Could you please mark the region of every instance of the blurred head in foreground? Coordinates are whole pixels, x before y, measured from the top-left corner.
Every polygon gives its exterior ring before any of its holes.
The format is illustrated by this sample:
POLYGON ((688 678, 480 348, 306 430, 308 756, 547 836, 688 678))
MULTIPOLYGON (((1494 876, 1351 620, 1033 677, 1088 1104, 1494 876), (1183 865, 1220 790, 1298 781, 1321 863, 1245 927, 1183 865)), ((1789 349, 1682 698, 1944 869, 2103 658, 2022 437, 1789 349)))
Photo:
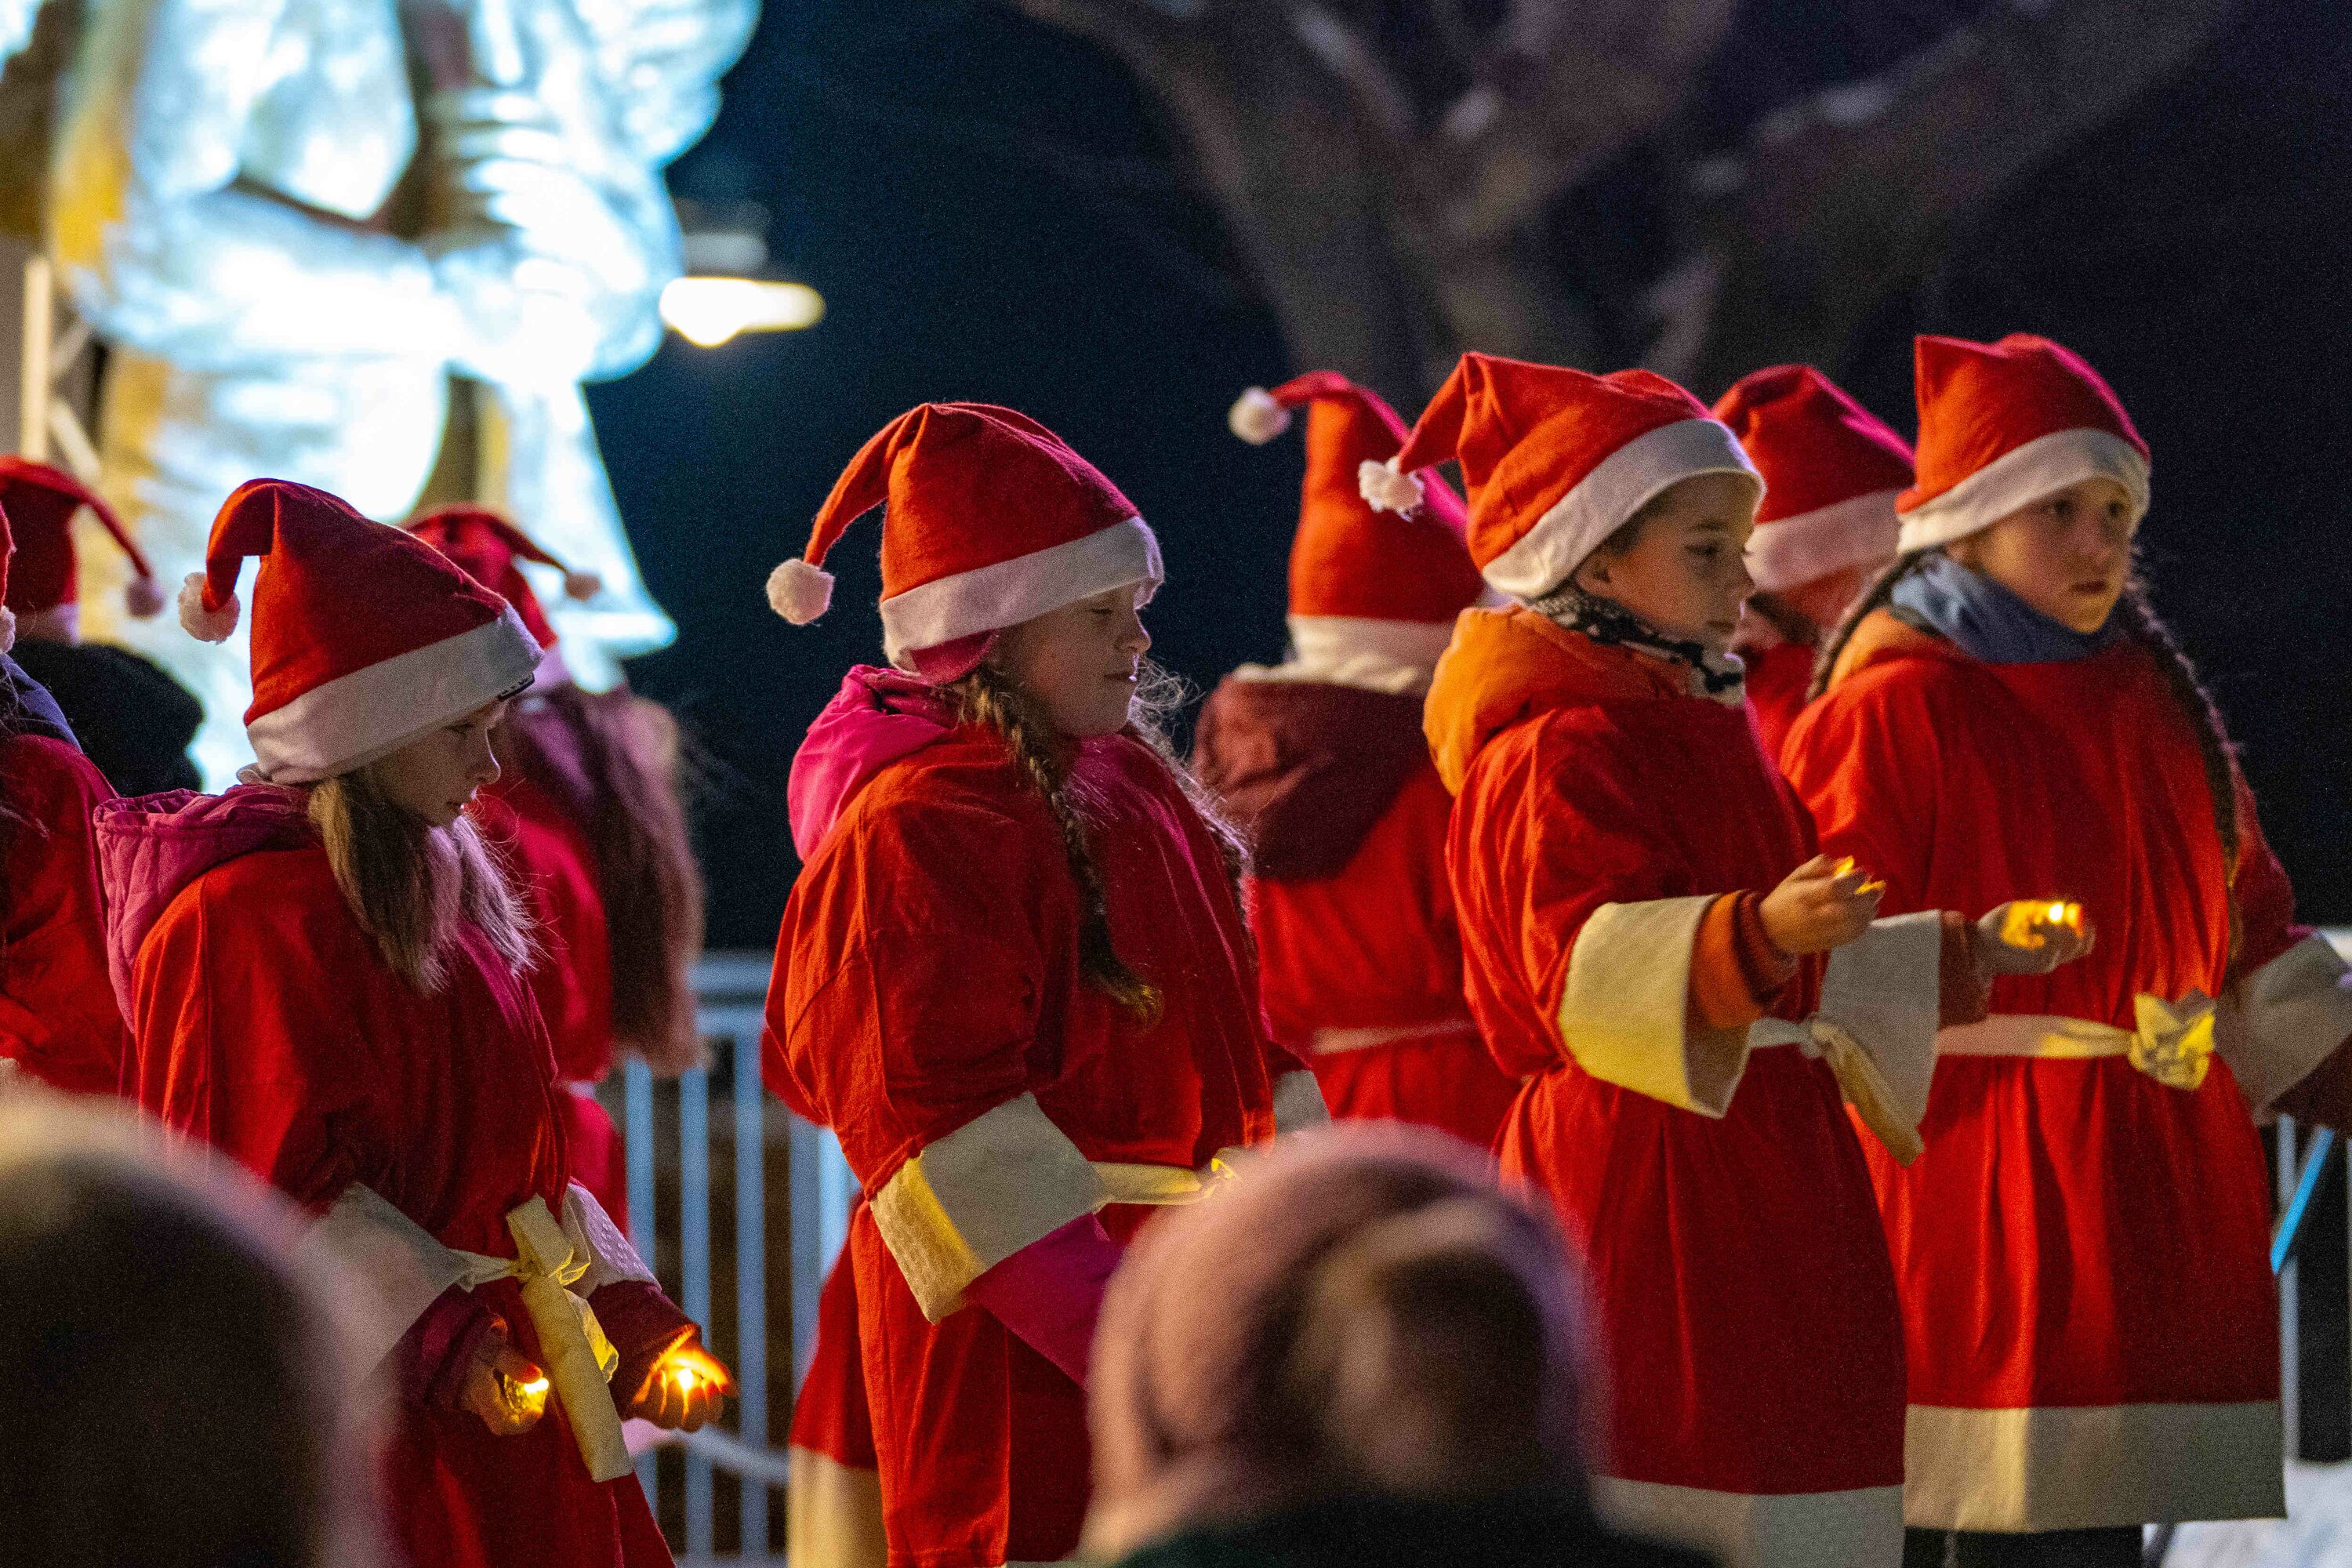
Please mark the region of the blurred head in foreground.
POLYGON ((124 1117, 30 1091, 0 1091, 0 1426, 6 1457, 0 1471, 0 1556, 54 1568, 353 1568, 377 1563, 364 1455, 367 1404, 340 1369, 334 1303, 292 1257, 298 1217, 242 1175, 124 1117))
POLYGON ((1543 1488, 1581 1498, 1592 1394, 1584 1361, 1580 1277, 1551 1223, 1494 1187, 1482 1159, 1452 1138, 1402 1125, 1357 1124, 1308 1134, 1254 1162, 1228 1193, 1157 1220, 1140 1237, 1112 1282, 1100 1323, 1090 1382, 1096 1486, 1087 1550, 1112 1557, 1187 1527, 1238 1521, 1337 1496, 1367 1493, 1456 1502, 1543 1488))

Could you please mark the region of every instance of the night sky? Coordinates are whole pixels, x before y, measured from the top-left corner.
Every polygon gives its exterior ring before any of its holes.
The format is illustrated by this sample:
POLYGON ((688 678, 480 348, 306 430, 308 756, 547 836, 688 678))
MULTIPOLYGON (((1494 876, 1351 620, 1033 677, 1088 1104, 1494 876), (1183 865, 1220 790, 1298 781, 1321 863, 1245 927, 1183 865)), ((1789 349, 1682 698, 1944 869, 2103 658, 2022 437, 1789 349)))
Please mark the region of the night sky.
MULTIPOLYGON (((1285 563, 1301 457, 1296 438, 1256 451, 1226 434, 1223 411, 1241 387, 1292 374, 1279 334, 1120 66, 1093 47, 975 0, 772 0, 711 136, 672 171, 681 196, 765 205, 774 270, 818 287, 830 312, 817 329, 698 351, 673 338, 646 369, 591 394, 609 466, 651 588, 682 626, 677 646, 633 667, 638 689, 677 708, 707 755, 701 825, 716 947, 767 947, 794 871, 782 784, 800 735, 853 661, 879 661, 876 518, 847 536, 828 562, 840 579, 832 613, 815 627, 791 628, 765 608, 765 574, 804 544, 810 515, 864 438, 914 402, 963 397, 1014 405, 1052 426, 1118 482, 1162 537, 1171 581, 1150 614, 1157 657, 1204 687, 1237 662, 1279 655, 1285 563)), ((1899 428, 1909 429, 1908 339, 1913 331, 2049 332, 2106 373, 2155 449, 2155 504, 2142 538, 2158 602, 2217 689, 2309 920, 2352 921, 2352 865, 2340 846, 2347 797, 2338 735, 2347 696, 2340 639, 2346 411, 2352 349, 2346 217, 2352 206, 2352 43, 2320 3, 2259 5, 2189 76, 2014 192, 1832 372, 1899 428)), ((1603 184, 1579 209, 1639 251, 1643 206, 1603 184)), ((1769 5, 1750 5, 1748 36, 1790 37, 1769 5)))

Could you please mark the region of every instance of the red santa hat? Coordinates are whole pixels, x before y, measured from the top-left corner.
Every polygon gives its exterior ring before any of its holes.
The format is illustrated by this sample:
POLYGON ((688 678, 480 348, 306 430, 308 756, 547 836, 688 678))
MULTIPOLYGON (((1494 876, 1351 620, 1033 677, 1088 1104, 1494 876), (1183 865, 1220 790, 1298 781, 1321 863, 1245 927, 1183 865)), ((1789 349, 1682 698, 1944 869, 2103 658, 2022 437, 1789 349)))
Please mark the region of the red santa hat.
POLYGON ((1992 345, 1933 335, 1916 339, 1915 378, 1920 420, 1916 482, 1898 500, 1901 549, 1907 553, 1962 539, 2076 482, 2103 477, 2119 483, 2130 498, 2135 525, 2149 501, 2149 450, 2115 395, 2096 372, 2073 352, 2042 337, 2013 332, 1992 345))
POLYGON ((437 549, 478 583, 505 599, 544 650, 554 647, 558 639, 537 595, 517 563, 525 560, 561 571, 566 596, 576 601, 593 598, 604 586, 594 574, 572 572, 498 511, 478 505, 463 503, 440 507, 408 522, 406 531, 437 549))
POLYGON ((1747 563, 1759 591, 1790 589, 1851 566, 1886 562, 1897 553, 1895 498, 1914 481, 1912 454, 1906 442, 1817 370, 1806 365, 1779 365, 1754 372, 1736 384, 1715 405, 1715 416, 1731 428, 1768 486, 1747 551, 1747 563))
POLYGON ((1741 475, 1762 492, 1763 483, 1730 430, 1684 388, 1645 370, 1626 370, 1601 375, 1472 353, 1465 354, 1394 458, 1361 470, 1362 494, 1377 507, 1402 511, 1418 503, 1423 489, 1414 472, 1451 458, 1460 462, 1468 496, 1468 546, 1488 585, 1521 599, 1538 598, 1562 584, 1583 561, 1647 502, 1679 480, 1714 472, 1741 475))
POLYGON ((1156 538, 1124 496, 1105 477, 1045 427, 1014 410, 977 403, 933 403, 911 408, 869 439, 843 473, 816 515, 804 555, 780 564, 767 581, 768 600, 778 615, 798 626, 818 619, 829 605, 834 578, 819 568, 847 526, 878 505, 887 505, 881 543, 883 591, 879 605, 886 652, 893 663, 912 670, 916 655, 978 638, 1109 589, 1139 583, 1154 591, 1165 576, 1156 538))
POLYGON ((242 607, 234 589, 244 559, 259 556, 251 639, 254 700, 244 719, 261 779, 278 784, 311 783, 349 772, 529 685, 541 653, 515 610, 429 545, 394 527, 368 520, 335 495, 289 481, 257 479, 239 487, 223 505, 211 531, 205 571, 188 575, 178 604, 183 626, 202 641, 223 642, 235 628, 242 607))
POLYGON ((1426 479, 1423 504, 1405 516, 1384 512, 1368 504, 1360 489, 1360 471, 1365 463, 1380 464, 1402 447, 1407 432, 1404 423, 1379 395, 1332 372, 1314 372, 1271 390, 1250 387, 1232 407, 1228 425, 1242 439, 1262 445, 1286 430, 1294 408, 1307 408, 1307 468, 1289 564, 1289 622, 1294 644, 1304 657, 1313 642, 1374 646, 1412 664, 1433 666, 1460 612, 1479 599, 1485 585, 1465 543, 1465 510, 1460 499, 1434 475, 1426 479))
POLYGON ((79 602, 77 563, 70 534, 71 520, 82 507, 88 506, 130 560, 136 574, 125 590, 126 605, 133 616, 144 618, 158 614, 165 600, 147 558, 110 507, 71 474, 47 465, 8 455, 0 458, 0 503, 10 515, 18 553, 8 579, 6 607, 26 617, 79 602))

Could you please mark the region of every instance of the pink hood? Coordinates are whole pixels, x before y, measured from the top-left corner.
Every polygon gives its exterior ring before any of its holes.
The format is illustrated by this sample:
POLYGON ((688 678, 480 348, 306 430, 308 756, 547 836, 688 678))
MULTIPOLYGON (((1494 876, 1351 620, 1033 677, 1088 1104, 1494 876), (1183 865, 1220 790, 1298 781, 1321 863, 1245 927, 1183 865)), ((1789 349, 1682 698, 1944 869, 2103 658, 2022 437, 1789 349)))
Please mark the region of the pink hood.
POLYGON ((135 1017, 133 977, 137 954, 149 931, 182 889, 216 865, 264 848, 295 847, 307 840, 308 831, 305 793, 276 785, 240 785, 217 797, 183 790, 110 801, 96 808, 92 820, 106 909, 109 975, 125 1018, 135 1017))
POLYGON ((926 746, 949 732, 956 721, 951 704, 936 686, 896 668, 860 666, 850 670, 840 690, 812 724, 794 759, 788 786, 788 813, 795 850, 804 862, 812 856, 858 789, 885 766, 926 746))

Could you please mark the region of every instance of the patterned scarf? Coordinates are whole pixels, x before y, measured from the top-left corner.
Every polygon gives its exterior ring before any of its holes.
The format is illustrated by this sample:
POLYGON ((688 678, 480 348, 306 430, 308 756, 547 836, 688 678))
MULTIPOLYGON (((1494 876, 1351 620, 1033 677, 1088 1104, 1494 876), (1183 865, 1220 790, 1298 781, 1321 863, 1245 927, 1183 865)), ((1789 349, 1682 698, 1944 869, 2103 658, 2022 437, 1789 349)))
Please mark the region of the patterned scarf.
POLYGON ((1744 668, 1736 656, 1717 652, 1697 642, 1669 637, 1635 615, 1614 603, 1585 592, 1571 581, 1529 603, 1529 606, 1561 626, 1580 634, 1599 646, 1626 647, 1682 665, 1689 669, 1696 692, 1727 706, 1738 706, 1744 699, 1744 668))

